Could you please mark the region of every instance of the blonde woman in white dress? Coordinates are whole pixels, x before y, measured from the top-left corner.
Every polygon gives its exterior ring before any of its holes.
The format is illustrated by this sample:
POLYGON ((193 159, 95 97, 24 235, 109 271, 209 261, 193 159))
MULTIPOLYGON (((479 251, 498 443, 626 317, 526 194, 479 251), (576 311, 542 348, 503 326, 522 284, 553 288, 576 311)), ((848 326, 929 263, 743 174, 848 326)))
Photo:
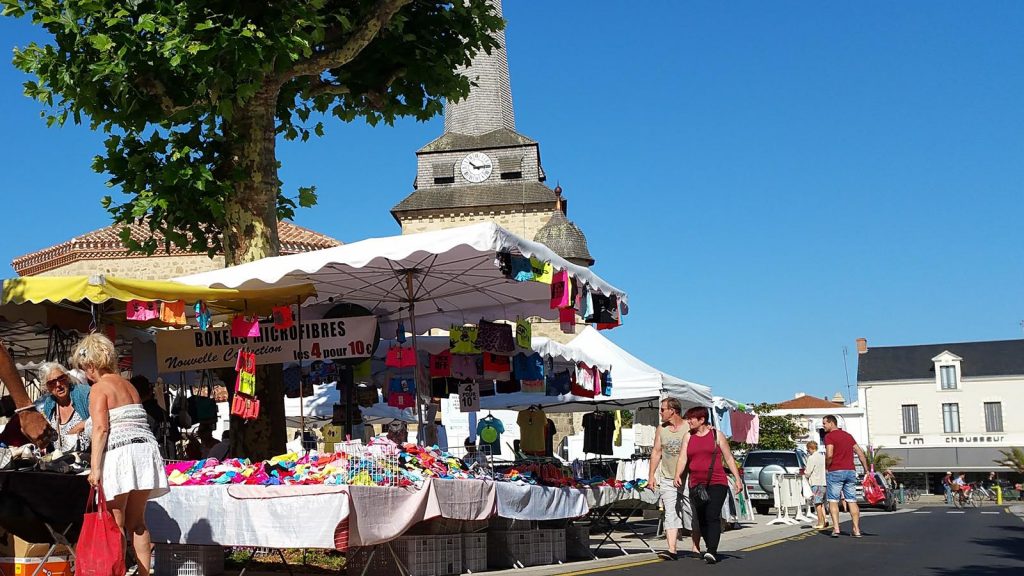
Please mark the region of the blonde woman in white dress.
POLYGON ((149 576, 152 553, 151 535, 145 523, 145 509, 148 500, 167 493, 169 489, 158 445, 148 423, 147 417, 135 387, 117 372, 117 352, 112 342, 102 334, 94 333, 83 338, 74 350, 71 361, 74 366, 82 370, 92 385, 89 402, 89 413, 93 425, 92 438, 91 470, 87 479, 92 486, 102 486, 109 508, 134 550, 138 565, 138 576, 149 576))

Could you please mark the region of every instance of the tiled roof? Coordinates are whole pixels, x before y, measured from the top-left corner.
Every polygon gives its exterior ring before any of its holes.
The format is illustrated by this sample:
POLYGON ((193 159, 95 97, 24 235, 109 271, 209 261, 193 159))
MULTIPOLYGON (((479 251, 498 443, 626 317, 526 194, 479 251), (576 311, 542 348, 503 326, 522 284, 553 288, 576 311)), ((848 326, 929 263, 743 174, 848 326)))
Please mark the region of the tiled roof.
MULTIPOLYGON (((87 233, 64 242, 14 259, 12 265, 16 272, 22 276, 37 274, 63 266, 78 260, 136 257, 148 257, 144 255, 130 254, 120 241, 119 232, 124 225, 116 224, 87 233)), ((308 229, 285 221, 278 221, 278 228, 281 255, 312 251, 340 245, 339 241, 308 229)), ((141 241, 148 237, 149 233, 148 227, 141 224, 131 224, 132 238, 141 241)), ((190 254, 186 251, 172 246, 169 253, 159 250, 150 257, 178 256, 190 254)), ((157 235, 158 243, 163 239, 157 235)))
POLYGON ((457 151, 491 148, 509 147, 536 144, 537 142, 508 128, 501 128, 479 135, 470 135, 451 132, 446 132, 420 149, 416 153, 426 153, 459 150, 457 151))
POLYGON ((928 379, 935 378, 933 358, 946 350, 961 358, 961 375, 965 377, 986 376, 1024 376, 1024 340, 1007 340, 1003 341, 991 341, 883 347, 873 347, 858 356, 858 382, 928 379))
POLYGON ((807 409, 830 408, 840 408, 844 405, 839 403, 809 395, 806 395, 776 404, 775 409, 807 409))
POLYGON ((582 231, 572 222, 568 220, 561 210, 556 210, 551 218, 534 236, 534 240, 542 243, 552 249, 555 253, 572 262, 581 262, 586 266, 593 266, 594 260, 589 251, 586 238, 582 231))
POLYGON ((417 190, 391 209, 392 214, 398 219, 401 213, 423 210, 448 210, 488 206, 507 206, 520 207, 530 204, 544 204, 548 207, 554 208, 557 195, 549 188, 538 181, 510 180, 498 184, 459 186, 434 186, 417 190))

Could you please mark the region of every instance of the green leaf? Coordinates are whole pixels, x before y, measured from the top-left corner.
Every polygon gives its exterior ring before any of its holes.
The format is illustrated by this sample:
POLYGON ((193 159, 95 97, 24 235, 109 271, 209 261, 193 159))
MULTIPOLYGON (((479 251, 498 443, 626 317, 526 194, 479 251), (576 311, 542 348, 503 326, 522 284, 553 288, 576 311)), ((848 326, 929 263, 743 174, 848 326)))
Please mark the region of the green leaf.
POLYGON ((309 208, 317 204, 318 198, 316 192, 316 186, 311 186, 309 187, 301 187, 298 189, 299 193, 299 206, 305 208, 309 208))
POLYGON ((98 35, 90 36, 87 38, 90 44, 96 49, 100 51, 105 51, 114 45, 114 42, 107 36, 103 34, 96 34, 98 35))

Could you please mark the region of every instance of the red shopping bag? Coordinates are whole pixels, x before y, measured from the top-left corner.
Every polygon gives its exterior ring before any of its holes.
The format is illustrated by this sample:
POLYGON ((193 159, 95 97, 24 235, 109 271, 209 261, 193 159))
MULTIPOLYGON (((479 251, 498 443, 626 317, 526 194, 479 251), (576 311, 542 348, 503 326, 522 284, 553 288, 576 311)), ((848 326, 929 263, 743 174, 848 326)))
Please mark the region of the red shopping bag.
POLYGON ((863 491, 865 500, 872 505, 882 501, 885 499, 885 494, 883 490, 876 480, 875 474, 872 472, 865 475, 863 482, 863 491))
POLYGON ((102 488, 93 487, 90 490, 83 522, 76 549, 77 561, 75 567, 75 576, 122 576, 126 573, 124 539, 112 513, 108 510, 102 488), (97 507, 96 500, 97 495, 99 503, 97 507))

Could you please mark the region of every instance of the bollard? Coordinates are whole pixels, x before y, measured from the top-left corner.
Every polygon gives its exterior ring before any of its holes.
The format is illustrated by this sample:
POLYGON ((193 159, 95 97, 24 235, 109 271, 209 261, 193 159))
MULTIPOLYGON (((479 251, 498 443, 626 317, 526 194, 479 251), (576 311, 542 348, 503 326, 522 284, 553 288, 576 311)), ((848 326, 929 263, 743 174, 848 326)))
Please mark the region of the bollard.
POLYGON ((994 488, 996 495, 996 504, 998 505, 1002 505, 1003 501, 1002 495, 1002 491, 1001 486, 996 485, 994 488))
POLYGON ((901 505, 906 503, 905 502, 905 488, 903 483, 900 483, 899 487, 898 496, 898 500, 901 505))

